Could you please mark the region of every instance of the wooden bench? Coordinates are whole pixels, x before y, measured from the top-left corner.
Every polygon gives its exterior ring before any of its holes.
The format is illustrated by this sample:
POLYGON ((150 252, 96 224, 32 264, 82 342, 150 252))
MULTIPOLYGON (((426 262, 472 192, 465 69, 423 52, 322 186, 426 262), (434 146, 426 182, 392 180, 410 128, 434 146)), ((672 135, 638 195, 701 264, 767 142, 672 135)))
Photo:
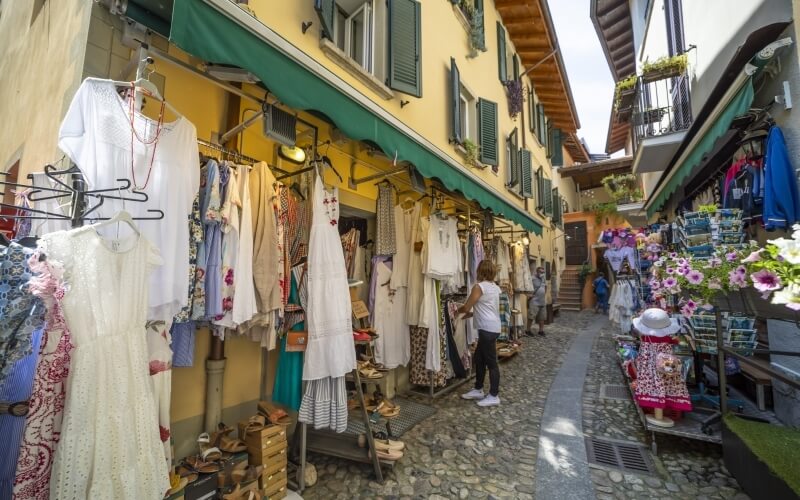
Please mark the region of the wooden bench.
POLYGON ((757 406, 759 410, 764 411, 766 410, 765 396, 765 387, 771 387, 772 382, 771 378, 768 374, 757 367, 741 362, 743 363, 739 363, 743 376, 753 382, 756 388, 756 392, 757 406))

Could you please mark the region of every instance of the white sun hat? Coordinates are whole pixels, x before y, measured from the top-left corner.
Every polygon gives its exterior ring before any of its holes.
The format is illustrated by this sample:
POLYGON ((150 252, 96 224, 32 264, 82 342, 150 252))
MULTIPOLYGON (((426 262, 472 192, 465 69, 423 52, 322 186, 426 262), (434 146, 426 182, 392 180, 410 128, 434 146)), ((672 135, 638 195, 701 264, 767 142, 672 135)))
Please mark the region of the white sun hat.
POLYGON ((639 317, 633 319, 633 327, 642 335, 660 337, 674 335, 680 330, 680 326, 676 320, 670 318, 668 314, 661 309, 655 308, 646 309, 639 317))

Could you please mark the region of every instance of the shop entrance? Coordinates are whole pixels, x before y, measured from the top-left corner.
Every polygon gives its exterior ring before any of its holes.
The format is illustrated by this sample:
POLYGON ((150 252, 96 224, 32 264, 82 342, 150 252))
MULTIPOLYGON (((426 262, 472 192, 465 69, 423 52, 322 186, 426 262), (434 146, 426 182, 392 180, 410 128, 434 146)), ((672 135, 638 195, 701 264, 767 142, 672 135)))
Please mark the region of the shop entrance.
POLYGON ((566 265, 581 265, 588 258, 587 247, 587 225, 585 221, 577 221, 564 224, 564 231, 567 236, 566 247, 566 265))

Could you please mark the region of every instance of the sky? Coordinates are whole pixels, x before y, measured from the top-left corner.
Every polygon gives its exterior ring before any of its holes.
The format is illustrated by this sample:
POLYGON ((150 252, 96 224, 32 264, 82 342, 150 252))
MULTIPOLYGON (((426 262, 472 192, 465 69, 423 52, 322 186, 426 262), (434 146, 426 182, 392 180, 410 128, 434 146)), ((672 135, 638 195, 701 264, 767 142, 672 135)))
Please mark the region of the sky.
POLYGON ((556 29, 558 39, 581 126, 578 136, 586 140, 591 153, 604 153, 614 89, 614 83, 606 60, 590 17, 590 0, 549 0, 548 3, 556 29))

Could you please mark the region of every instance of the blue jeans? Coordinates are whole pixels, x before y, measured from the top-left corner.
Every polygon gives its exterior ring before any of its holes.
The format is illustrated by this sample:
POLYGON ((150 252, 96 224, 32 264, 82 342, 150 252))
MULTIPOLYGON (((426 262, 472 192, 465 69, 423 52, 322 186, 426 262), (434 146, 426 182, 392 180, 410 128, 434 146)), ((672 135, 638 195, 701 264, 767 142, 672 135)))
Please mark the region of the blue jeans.
POLYGON ((608 313, 608 300, 609 298, 607 293, 598 293, 596 294, 597 300, 597 307, 602 309, 603 313, 608 313))

